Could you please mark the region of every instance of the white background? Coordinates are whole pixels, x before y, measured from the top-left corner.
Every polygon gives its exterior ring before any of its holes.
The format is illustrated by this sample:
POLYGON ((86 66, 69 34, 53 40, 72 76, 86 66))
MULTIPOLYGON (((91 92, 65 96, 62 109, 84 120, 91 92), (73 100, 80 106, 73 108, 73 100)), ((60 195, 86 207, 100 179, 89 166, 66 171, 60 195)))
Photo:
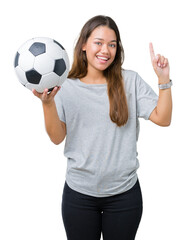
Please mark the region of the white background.
POLYGON ((137 71, 142 77, 154 90, 158 95, 157 78, 151 65, 148 42, 153 41, 155 53, 160 53, 169 59, 171 71, 170 77, 173 81, 172 93, 173 99, 173 112, 171 126, 166 128, 157 126, 151 122, 140 119, 141 127, 138 148, 140 167, 138 173, 143 194, 144 210, 142 220, 136 238, 138 240, 186 239, 185 224, 186 204, 185 184, 186 180, 185 171, 186 162, 185 151, 186 147, 185 142, 186 126, 185 93, 186 89, 185 76, 185 62, 186 44, 185 26, 186 18, 184 1, 158 0, 131 0, 115 1, 111 0, 75 1, 69 0, 65 1, 55 0, 50 1, 38 0, 26 1, 20 0, 12 1, 8 0, 1 5, 0 22, 1 26, 0 59, 1 63, 0 94, 0 134, 1 140, 0 149, 0 239, 4 240, 17 239, 21 240, 46 239, 67 239, 61 217, 61 201, 66 169, 66 159, 63 154, 64 142, 59 147, 51 143, 45 131, 41 102, 29 91, 20 84, 14 72, 13 62, 15 54, 20 45, 30 38, 41 36, 53 38, 62 43, 66 49, 72 62, 74 44, 83 25, 90 18, 99 14, 104 14, 114 18, 119 28, 125 52, 124 68, 137 71))

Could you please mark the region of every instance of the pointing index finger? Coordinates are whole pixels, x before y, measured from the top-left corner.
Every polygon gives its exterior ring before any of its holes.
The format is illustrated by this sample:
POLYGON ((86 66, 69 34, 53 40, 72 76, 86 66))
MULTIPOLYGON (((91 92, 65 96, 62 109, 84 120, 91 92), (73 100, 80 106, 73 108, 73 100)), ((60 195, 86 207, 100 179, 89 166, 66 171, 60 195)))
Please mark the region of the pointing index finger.
POLYGON ((155 57, 154 49, 153 48, 153 44, 151 43, 149 43, 149 46, 151 58, 152 62, 155 57))

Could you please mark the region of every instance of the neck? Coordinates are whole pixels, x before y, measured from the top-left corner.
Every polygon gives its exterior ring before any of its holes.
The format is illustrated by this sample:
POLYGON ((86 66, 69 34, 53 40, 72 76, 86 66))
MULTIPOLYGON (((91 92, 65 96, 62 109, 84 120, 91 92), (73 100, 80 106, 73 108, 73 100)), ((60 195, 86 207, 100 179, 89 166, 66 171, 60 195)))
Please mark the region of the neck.
POLYGON ((94 84, 106 83, 106 79, 103 74, 103 71, 89 71, 88 69, 87 75, 84 77, 80 79, 82 81, 87 83, 94 84))

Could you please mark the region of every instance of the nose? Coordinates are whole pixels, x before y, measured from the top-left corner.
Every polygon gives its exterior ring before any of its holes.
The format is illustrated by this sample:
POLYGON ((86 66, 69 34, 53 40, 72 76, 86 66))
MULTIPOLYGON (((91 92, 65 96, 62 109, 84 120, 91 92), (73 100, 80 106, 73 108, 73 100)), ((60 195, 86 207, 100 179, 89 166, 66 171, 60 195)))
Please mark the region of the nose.
POLYGON ((108 54, 109 52, 107 44, 103 44, 101 49, 101 53, 104 54, 108 54))

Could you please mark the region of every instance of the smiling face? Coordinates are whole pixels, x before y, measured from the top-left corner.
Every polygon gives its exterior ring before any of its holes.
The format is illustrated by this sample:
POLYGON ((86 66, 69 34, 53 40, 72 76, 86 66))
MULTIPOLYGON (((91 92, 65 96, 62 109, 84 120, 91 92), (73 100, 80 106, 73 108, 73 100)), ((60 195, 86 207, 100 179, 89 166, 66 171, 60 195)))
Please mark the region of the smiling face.
POLYGON ((88 63, 88 72, 93 70, 94 71, 103 71, 111 65, 111 64, 114 60, 116 55, 117 45, 117 41, 115 32, 111 29, 106 26, 100 26, 93 30, 93 31, 85 44, 81 50, 86 51, 86 55, 88 63))

